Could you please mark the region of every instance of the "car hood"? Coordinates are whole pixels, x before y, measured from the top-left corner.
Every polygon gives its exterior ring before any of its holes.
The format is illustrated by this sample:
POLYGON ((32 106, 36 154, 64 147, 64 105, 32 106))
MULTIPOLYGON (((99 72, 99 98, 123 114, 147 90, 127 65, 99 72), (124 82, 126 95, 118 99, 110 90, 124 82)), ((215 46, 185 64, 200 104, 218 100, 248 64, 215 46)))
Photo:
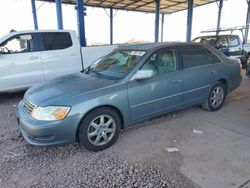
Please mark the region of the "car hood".
POLYGON ((115 80, 105 79, 81 73, 77 74, 74 74, 61 77, 58 78, 50 81, 46 83, 34 86, 29 89, 25 94, 24 98, 28 100, 32 103, 36 105, 44 106, 49 105, 59 105, 65 100, 69 98, 88 93, 95 90, 107 87, 117 82, 117 80, 115 80))

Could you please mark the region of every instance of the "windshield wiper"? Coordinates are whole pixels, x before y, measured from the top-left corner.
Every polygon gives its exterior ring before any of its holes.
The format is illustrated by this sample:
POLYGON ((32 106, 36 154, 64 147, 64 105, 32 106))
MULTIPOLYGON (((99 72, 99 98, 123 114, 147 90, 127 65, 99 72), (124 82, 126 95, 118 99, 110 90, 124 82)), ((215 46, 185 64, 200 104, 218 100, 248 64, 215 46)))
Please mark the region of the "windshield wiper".
POLYGON ((88 74, 89 74, 90 66, 85 69, 81 71, 81 73, 88 74))

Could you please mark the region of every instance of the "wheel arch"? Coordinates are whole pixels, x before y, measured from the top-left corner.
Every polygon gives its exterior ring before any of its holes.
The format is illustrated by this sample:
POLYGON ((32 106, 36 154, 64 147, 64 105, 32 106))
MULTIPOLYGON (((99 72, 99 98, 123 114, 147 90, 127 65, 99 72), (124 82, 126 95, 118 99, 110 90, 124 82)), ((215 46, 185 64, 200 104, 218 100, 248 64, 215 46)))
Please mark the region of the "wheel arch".
POLYGON ((229 90, 229 85, 228 80, 224 78, 219 78, 221 79, 216 80, 221 83, 225 86, 226 95, 227 95, 229 91, 228 88, 229 90))
POLYGON ((83 120, 86 116, 87 115, 91 112, 99 108, 103 108, 104 107, 109 108, 113 110, 118 113, 119 116, 121 120, 121 129, 124 129, 124 118, 120 110, 116 107, 112 105, 99 105, 101 106, 97 106, 93 108, 88 111, 82 116, 81 120, 78 125, 77 130, 75 134, 76 134, 76 141, 78 141, 77 138, 77 134, 79 127, 83 120))

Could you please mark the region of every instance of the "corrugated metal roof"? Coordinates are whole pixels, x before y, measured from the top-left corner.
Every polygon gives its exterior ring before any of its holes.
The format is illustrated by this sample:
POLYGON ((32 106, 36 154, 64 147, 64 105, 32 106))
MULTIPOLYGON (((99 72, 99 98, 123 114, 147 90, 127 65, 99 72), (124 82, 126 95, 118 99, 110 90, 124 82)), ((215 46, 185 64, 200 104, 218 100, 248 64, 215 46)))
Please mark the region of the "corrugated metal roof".
MULTIPOLYGON (((149 12, 155 12, 155 0, 84 0, 85 5, 88 6, 106 8, 112 8, 122 10, 134 11, 149 12)), ((187 9, 188 5, 188 1, 186 0, 161 0, 160 3, 160 13, 163 13, 168 14, 176 12, 187 9)), ((203 5, 211 3, 218 1, 219 0, 194 0, 194 7, 203 5)), ((76 4, 76 0, 62 0, 62 3, 67 4, 76 4)), ((40 0, 38 1, 55 2, 55 0, 54 0, 40 0)))

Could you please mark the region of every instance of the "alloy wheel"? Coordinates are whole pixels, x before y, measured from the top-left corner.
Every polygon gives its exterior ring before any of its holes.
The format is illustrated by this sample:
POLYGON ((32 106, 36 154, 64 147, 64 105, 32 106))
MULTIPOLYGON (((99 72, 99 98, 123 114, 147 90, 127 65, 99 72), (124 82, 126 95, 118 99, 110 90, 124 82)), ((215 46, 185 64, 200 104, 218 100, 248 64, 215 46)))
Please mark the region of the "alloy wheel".
POLYGON ((116 124, 114 120, 111 116, 107 115, 101 115, 97 117, 92 121, 91 122, 88 127, 87 136, 92 145, 99 146, 104 145, 108 143, 113 137, 115 133, 116 129, 116 124))
POLYGON ((224 92, 223 88, 219 87, 215 87, 212 92, 211 94, 210 101, 213 108, 217 108, 218 107, 223 103, 224 99, 224 92))

